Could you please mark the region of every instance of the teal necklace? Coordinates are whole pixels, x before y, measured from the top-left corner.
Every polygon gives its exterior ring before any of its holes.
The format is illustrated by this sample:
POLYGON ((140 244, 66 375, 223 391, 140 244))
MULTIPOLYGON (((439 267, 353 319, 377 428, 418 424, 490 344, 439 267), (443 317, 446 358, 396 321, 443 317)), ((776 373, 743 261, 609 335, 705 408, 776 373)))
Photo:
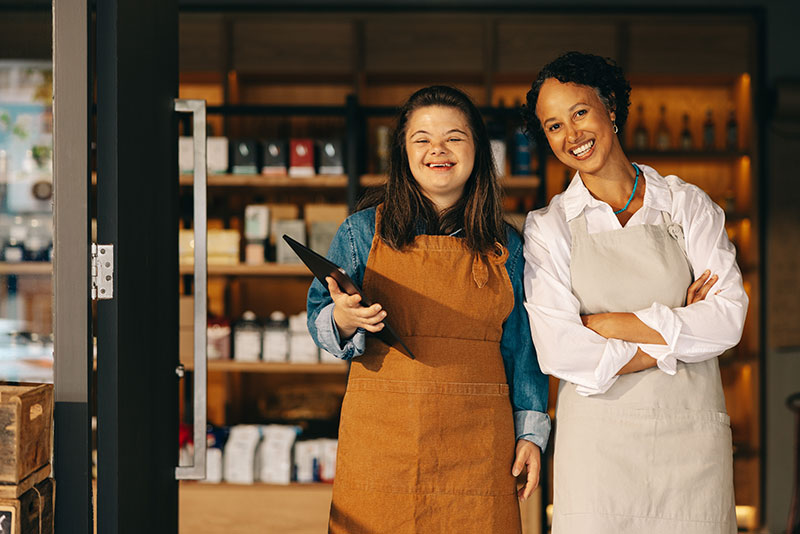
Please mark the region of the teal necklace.
POLYGON ((636 190, 638 185, 638 179, 640 174, 640 170, 638 166, 632 163, 632 164, 636 171, 634 187, 630 196, 627 202, 624 207, 619 210, 612 212, 616 215, 621 213, 625 211, 628 207, 635 195, 636 190))

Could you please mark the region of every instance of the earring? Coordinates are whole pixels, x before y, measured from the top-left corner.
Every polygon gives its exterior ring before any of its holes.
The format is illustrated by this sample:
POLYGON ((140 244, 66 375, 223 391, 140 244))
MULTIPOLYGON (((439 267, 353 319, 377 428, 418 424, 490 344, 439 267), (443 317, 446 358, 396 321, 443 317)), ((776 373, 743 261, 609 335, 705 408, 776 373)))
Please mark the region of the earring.
POLYGON ((615 134, 617 134, 619 130, 617 126, 613 120, 612 123, 612 129, 615 134))

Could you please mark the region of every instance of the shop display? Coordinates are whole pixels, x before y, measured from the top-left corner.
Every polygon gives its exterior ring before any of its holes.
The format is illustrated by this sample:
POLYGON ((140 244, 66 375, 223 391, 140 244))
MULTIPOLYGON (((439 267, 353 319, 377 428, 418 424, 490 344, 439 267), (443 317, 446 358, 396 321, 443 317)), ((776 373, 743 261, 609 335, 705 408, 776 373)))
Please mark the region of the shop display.
POLYGON ((656 131, 655 144, 655 148, 660 151, 670 150, 672 145, 669 131, 666 119, 666 106, 662 105, 660 108, 660 119, 656 131))
POLYGON ((267 425, 262 427, 263 438, 257 450, 258 480, 265 483, 280 484, 289 484, 292 479, 293 466, 292 461, 292 453, 296 438, 301 431, 297 426, 275 425, 267 425))
POLYGON ((290 142, 290 157, 289 162, 290 164, 288 173, 290 177, 298 177, 298 178, 315 176, 314 145, 312 139, 292 139, 290 142))
POLYGON ((331 139, 329 140, 322 140, 318 142, 318 149, 319 175, 340 175, 345 173, 343 145, 341 139, 331 139))
POLYGON ((287 361, 289 353, 289 320, 283 312, 279 311, 273 311, 264 323, 262 357, 265 362, 283 362, 287 361))
POLYGON ((715 136, 716 138, 715 129, 715 124, 713 118, 713 112, 709 109, 706 113, 706 118, 703 124, 703 150, 712 150, 716 148, 715 136))
POLYGON ((287 146, 285 141, 275 139, 263 141, 262 148, 261 172, 263 175, 284 176, 287 174, 288 163, 287 154, 287 146))
POLYGON ((223 478, 227 483, 252 484, 256 481, 256 451, 261 438, 260 427, 256 425, 238 425, 230 428, 230 433, 223 452, 223 478))
POLYGON ((257 318, 256 314, 248 310, 243 313, 241 317, 234 325, 232 330, 233 340, 233 359, 237 361, 250 362, 256 362, 261 359, 262 341, 262 327, 257 318))
POLYGON ((650 145, 648 130, 645 124, 643 106, 639 105, 637 108, 639 118, 636 126, 634 132, 633 146, 635 150, 643 151, 648 149, 650 145))
POLYGON ((736 117, 735 111, 731 109, 726 126, 726 150, 738 150, 738 123, 736 117))
POLYGON ((679 141, 679 145, 681 150, 689 151, 693 149, 693 140, 689 122, 689 115, 685 113, 682 117, 682 121, 683 125, 680 135, 679 141))

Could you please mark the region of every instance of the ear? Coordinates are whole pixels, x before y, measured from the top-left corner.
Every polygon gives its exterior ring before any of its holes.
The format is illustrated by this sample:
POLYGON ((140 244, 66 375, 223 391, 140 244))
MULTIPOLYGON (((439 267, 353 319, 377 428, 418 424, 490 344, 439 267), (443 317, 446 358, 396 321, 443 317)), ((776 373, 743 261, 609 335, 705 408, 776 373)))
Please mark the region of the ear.
POLYGON ((611 110, 609 114, 610 116, 611 121, 614 122, 616 121, 616 115, 615 111, 611 110))

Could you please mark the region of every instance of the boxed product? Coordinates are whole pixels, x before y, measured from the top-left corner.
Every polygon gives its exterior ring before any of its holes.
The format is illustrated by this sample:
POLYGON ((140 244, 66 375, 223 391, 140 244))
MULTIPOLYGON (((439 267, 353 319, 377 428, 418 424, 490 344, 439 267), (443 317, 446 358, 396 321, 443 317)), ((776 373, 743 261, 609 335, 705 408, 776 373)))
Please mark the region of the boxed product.
POLYGON ((335 476, 337 452, 338 446, 338 440, 325 438, 317 440, 321 443, 320 444, 319 473, 319 479, 323 482, 332 482, 335 476))
POLYGON ((322 255, 326 255, 330 245, 339 227, 348 215, 348 207, 344 204, 306 204, 304 208, 304 216, 309 237, 309 247, 315 251, 322 255))
POLYGON ((257 174, 259 162, 258 153, 258 142, 254 140, 237 140, 232 143, 231 152, 232 156, 231 167, 232 174, 257 174))
POLYGON ((0 494, 16 498, 21 492, 30 488, 32 482, 39 482, 49 474, 52 449, 53 384, 13 383, 0 384, 0 460, 0 485, 0 494))
POLYGON ((305 311, 289 317, 289 361, 292 363, 319 363, 319 350, 310 333, 307 326, 307 316, 305 311))
POLYGON ((207 137, 206 151, 207 155, 207 171, 211 174, 220 174, 227 173, 229 165, 229 158, 228 141, 227 137, 218 136, 214 137, 207 137))
POLYGON ((259 425, 238 425, 231 428, 230 433, 223 452, 223 468, 224 480, 229 483, 252 484, 255 480, 255 467, 256 451, 261 438, 259 425))
POLYGON ((262 360, 272 362, 284 362, 288 359, 289 349, 289 324, 288 319, 284 313, 279 311, 274 311, 264 325, 263 337, 262 360))
POLYGON ((295 440, 299 432, 299 428, 295 426, 277 425, 267 425, 262 427, 263 438, 257 450, 258 480, 266 483, 281 484, 290 484, 292 471, 292 451, 295 440))
POLYGON ((277 263, 288 264, 295 264, 302 263, 300 259, 290 247, 281 237, 285 234, 301 243, 306 243, 306 232, 304 220, 294 219, 296 220, 274 220, 273 231, 276 238, 275 244, 276 246, 276 259, 277 263))
POLYGON ((326 140, 320 140, 318 144, 319 175, 339 175, 344 174, 344 159, 343 144, 340 139, 330 139, 326 140))
POLYGON ((296 482, 307 483, 319 481, 317 466, 321 455, 321 443, 317 440, 309 440, 307 441, 299 441, 295 443, 294 450, 294 461, 296 477, 296 482))
POLYGON ((293 139, 290 141, 289 174, 290 177, 311 177, 315 175, 314 154, 314 145, 312 139, 293 139))
POLYGON ((225 229, 209 229, 207 236, 207 257, 208 264, 213 264, 234 265, 239 263, 239 257, 240 235, 237 230, 225 229))
POLYGON ((283 176, 287 174, 288 161, 287 146, 286 142, 282 140, 267 140, 262 142, 262 163, 261 174, 266 175, 276 175, 283 176))

